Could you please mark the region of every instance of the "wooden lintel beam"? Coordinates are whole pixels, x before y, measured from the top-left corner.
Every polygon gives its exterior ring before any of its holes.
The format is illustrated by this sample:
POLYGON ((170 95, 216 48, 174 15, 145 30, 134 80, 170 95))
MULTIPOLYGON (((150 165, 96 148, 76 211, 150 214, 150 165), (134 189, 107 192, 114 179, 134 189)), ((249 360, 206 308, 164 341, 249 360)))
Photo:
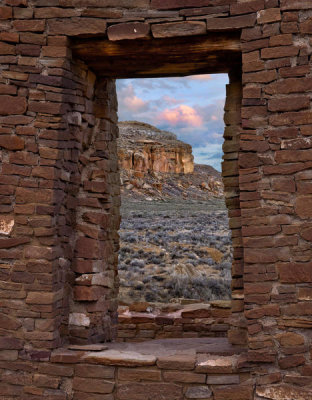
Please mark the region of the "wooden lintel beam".
POLYGON ((232 67, 240 64, 240 40, 237 34, 228 35, 215 33, 208 36, 186 37, 159 39, 150 39, 130 40, 114 42, 101 39, 76 39, 72 46, 74 56, 86 62, 98 75, 117 78, 171 76, 179 76, 199 73, 228 72, 232 67))

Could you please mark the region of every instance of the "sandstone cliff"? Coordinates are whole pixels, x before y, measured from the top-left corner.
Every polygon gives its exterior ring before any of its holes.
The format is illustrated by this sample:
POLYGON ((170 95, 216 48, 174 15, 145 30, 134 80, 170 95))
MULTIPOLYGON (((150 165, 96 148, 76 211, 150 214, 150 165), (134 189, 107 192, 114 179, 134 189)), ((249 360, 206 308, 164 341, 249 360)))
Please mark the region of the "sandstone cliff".
POLYGON ((160 130, 150 125, 135 121, 119 122, 120 136, 117 143, 118 147, 118 153, 121 176, 121 192, 123 197, 155 199, 174 198, 180 197, 190 199, 204 199, 214 196, 223 197, 223 187, 220 173, 210 166, 194 164, 191 146, 177 139, 176 135, 170 132, 160 130))
POLYGON ((143 174, 152 172, 171 173, 182 173, 186 174, 194 172, 194 167, 192 149, 190 145, 178 140, 173 133, 162 131, 150 125, 135 121, 133 122, 120 122, 119 125, 120 138, 118 140, 118 152, 121 169, 136 172, 138 176, 143 177, 143 174))

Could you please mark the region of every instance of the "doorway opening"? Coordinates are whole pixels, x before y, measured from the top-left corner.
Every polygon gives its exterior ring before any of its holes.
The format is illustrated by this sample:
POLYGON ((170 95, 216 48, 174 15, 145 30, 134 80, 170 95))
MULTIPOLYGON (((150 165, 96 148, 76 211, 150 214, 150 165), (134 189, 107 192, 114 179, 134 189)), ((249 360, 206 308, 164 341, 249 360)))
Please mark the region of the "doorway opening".
MULTIPOLYGON (((209 317, 217 315, 226 318, 230 316, 232 307, 236 313, 241 313, 243 309, 242 253, 241 248, 239 189, 238 180, 238 161, 239 135, 241 127, 240 111, 241 105, 241 60, 239 32, 229 34, 216 34, 187 38, 175 38, 122 41, 113 43, 101 39, 97 40, 79 39, 79 43, 74 45, 74 53, 94 71, 100 84, 101 90, 95 91, 97 98, 95 106, 95 116, 105 121, 99 126, 106 129, 107 124, 114 126, 114 133, 117 122, 117 105, 113 91, 115 79, 156 78, 174 78, 215 73, 228 73, 230 83, 227 85, 224 120, 225 124, 224 135, 222 173, 226 205, 230 219, 229 225, 232 232, 233 255, 232 272, 232 303, 217 305, 219 313, 214 313, 211 304, 194 309, 183 310, 182 317, 188 318, 209 317)), ((214 245, 214 254, 208 253, 195 254, 192 248, 175 249, 175 258, 184 261, 183 254, 188 254, 187 261, 183 267, 177 266, 188 281, 194 282, 190 285, 185 285, 185 279, 174 279, 171 275, 167 290, 167 296, 164 300, 169 303, 168 312, 174 313, 179 309, 170 301, 172 292, 176 292, 176 298, 190 297, 191 302, 202 301, 203 294, 208 293, 205 288, 201 291, 203 276, 196 277, 199 283, 197 290, 193 287, 195 278, 191 276, 203 258, 207 259, 206 265, 220 255, 214 245)), ((153 272, 136 283, 137 291, 147 288, 152 276, 156 276, 155 283, 162 283, 163 276, 155 270, 166 264, 166 249, 153 253, 150 248, 146 255, 153 259, 153 272)), ((171 220, 167 217, 169 206, 162 210, 164 203, 160 198, 159 218, 155 225, 152 235, 158 242, 151 244, 162 248, 170 242, 159 234, 161 229, 165 235, 171 233, 172 228, 164 229, 164 220, 171 220)), ((121 265, 126 274, 128 266, 140 271, 145 267, 138 256, 142 256, 142 249, 135 248, 133 254, 127 247, 122 245, 121 250, 127 257, 121 265)), ((116 305, 118 293, 117 288, 120 278, 127 282, 132 279, 126 276, 117 278, 118 262, 117 253, 119 244, 117 233, 113 233, 114 268, 115 284, 110 291, 110 299, 112 295, 116 305)), ((129 211, 139 219, 140 231, 144 231, 144 227, 150 223, 139 215, 150 214, 149 209, 129 211)), ((132 182, 126 177, 122 183, 129 192, 134 193, 142 171, 136 171, 139 173, 132 182)), ((205 235, 200 225, 197 231, 188 227, 191 244, 196 246, 200 235, 205 235)), ((125 163, 129 162, 150 170, 143 160, 132 154, 125 157, 125 163)), ((104 133, 105 140, 111 138, 112 142, 109 146, 111 152, 116 151, 112 158, 117 160, 117 143, 112 133, 104 133)), ((179 231, 177 237, 173 237, 178 246, 188 244, 183 242, 183 230, 180 225, 173 228, 179 231)), ((149 183, 143 189, 160 192, 160 181, 149 183)), ((134 311, 151 311, 148 302, 141 301, 134 311)), ((181 205, 185 204, 183 196, 193 184, 192 180, 182 188, 181 205)), ((146 320, 153 322, 167 320, 168 315, 160 318, 161 313, 146 320)), ((149 284, 150 301, 156 299, 155 290, 151 290, 155 284, 149 284)), ((133 245, 140 237, 130 232, 128 238, 133 245)), ((173 220, 180 221, 185 214, 184 208, 173 220)), ((223 334, 226 334, 228 326, 224 320, 217 325, 223 325, 223 334)), ((167 174, 172 171, 172 162, 166 164, 167 174)), ((187 171, 177 170, 173 173, 187 175, 187 171)), ((167 325, 175 325, 171 320, 165 327, 169 331, 173 331, 167 325)), ((149 207, 151 202, 145 198, 145 207, 149 207)), ((202 326, 196 325, 196 331, 203 331, 202 326)), ((104 152, 98 155, 106 157, 112 155, 104 152)), ((167 134, 167 140, 172 140, 172 133, 167 134)), ((108 310, 112 316, 116 310, 112 308, 108 310)), ((203 191, 209 183, 203 181, 203 191)), ((125 126, 125 122, 119 126, 121 131, 125 126)), ((199 215, 200 223, 206 219, 199 215)), ((156 162, 158 173, 161 165, 156 162)), ((113 196, 119 196, 116 190, 113 196)), ((121 320, 119 311, 119 328, 121 320)), ((146 130, 155 129, 149 126, 146 130)), ((146 137, 143 141, 151 140, 146 137)), ((166 144, 165 149, 171 148, 166 144)), ((154 159, 157 151, 153 152, 154 159)), ((219 331, 219 326, 214 330, 219 331)))

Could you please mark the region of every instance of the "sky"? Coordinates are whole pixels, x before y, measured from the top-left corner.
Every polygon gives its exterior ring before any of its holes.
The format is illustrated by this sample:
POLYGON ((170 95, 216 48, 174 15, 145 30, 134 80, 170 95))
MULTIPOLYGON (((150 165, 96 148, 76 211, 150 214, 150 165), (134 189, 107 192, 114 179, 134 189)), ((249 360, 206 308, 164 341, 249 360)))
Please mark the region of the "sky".
POLYGON ((179 139, 192 145, 193 149, 194 161, 201 164, 208 164, 220 171, 221 165, 224 124, 223 120, 225 96, 225 86, 228 82, 228 74, 211 75, 207 74, 178 78, 153 78, 127 79, 117 80, 118 114, 120 121, 134 120, 151 124, 158 128, 175 133, 179 139))

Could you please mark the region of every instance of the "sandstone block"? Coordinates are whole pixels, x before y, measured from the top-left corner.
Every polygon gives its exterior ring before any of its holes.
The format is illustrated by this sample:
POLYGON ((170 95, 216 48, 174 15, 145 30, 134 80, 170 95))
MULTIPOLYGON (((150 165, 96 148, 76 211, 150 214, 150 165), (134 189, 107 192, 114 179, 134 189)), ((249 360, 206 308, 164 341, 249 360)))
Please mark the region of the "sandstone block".
POLYGON ((277 336, 277 340, 280 342, 281 346, 286 347, 299 346, 304 344, 304 338, 302 335, 295 333, 291 332, 287 332, 277 336))
POLYGON ((199 7, 208 6, 212 5, 210 0, 168 0, 164 2, 163 0, 152 0, 151 3, 151 7, 157 9, 161 10, 165 10, 190 7, 199 7))
POLYGON ((238 385, 232 386, 226 386, 216 387, 213 389, 214 399, 217 400, 252 400, 253 398, 253 387, 249 386, 238 385))
POLYGON ((3 20, 12 18, 12 7, 1 6, 0 9, 0 20, 3 20))
POLYGON ((281 369, 285 369, 298 367, 299 366, 305 364, 306 361, 304 356, 302 355, 291 355, 293 356, 288 356, 281 358, 280 358, 278 362, 281 369))
POLYGON ((38 112, 36 113, 55 114, 63 114, 66 110, 67 106, 65 104, 53 102, 46 101, 44 102, 30 101, 29 104, 29 111, 38 112))
POLYGON ((72 313, 70 314, 69 315, 69 325, 83 326, 88 327, 90 326, 90 318, 86 315, 83 313, 72 313))
POLYGON ((8 43, 1 42, 0 45, 0 54, 1 56, 8 55, 14 55, 16 54, 16 50, 14 45, 6 44, 8 43))
POLYGON ((149 36, 150 28, 149 24, 138 22, 132 23, 126 23, 113 25, 108 28, 107 32, 109 40, 116 41, 120 40, 133 39, 144 38, 149 36))
POLYGON ((237 384, 240 382, 240 378, 239 375, 229 374, 231 375, 208 375, 207 378, 207 384, 220 385, 224 385, 237 384))
POLYGON ((280 21, 281 19, 281 13, 279 8, 271 8, 267 9, 258 11, 257 18, 257 22, 260 24, 265 24, 280 21))
POLYGON ((52 304, 57 301, 63 298, 63 290, 59 290, 58 292, 28 292, 28 294, 26 298, 26 303, 28 304, 32 304, 47 305, 52 304))
POLYGON ((268 107, 269 111, 275 112, 280 111, 296 111, 302 109, 309 108, 310 106, 310 98, 307 96, 291 96, 293 97, 287 96, 289 97, 270 99, 268 103, 268 107))
POLYGON ((173 22, 169 23, 159 24, 152 25, 152 33, 155 38, 175 37, 180 36, 188 36, 204 34, 206 33, 206 25, 204 22, 196 21, 182 21, 180 22, 173 22))
POLYGON ((38 366, 38 371, 43 374, 51 375, 56 376, 61 376, 68 377, 72 376, 74 372, 73 367, 69 366, 50 364, 52 363, 43 364, 45 363, 40 363, 38 366))
POLYGON ((268 83, 274 81, 277 77, 276 71, 274 70, 267 70, 269 71, 264 71, 248 73, 243 74, 243 83, 268 83))
POLYGON ((58 18, 68 18, 73 17, 81 15, 80 14, 79 10, 72 8, 69 9, 57 7, 44 7, 40 8, 36 8, 35 11, 35 18, 41 19, 58 18))
POLYGON ((301 316, 310 315, 312 311, 312 302, 299 302, 295 304, 291 304, 288 306, 282 306, 282 313, 283 315, 292 316, 301 316))
POLYGON ((299 48, 294 46, 277 46, 279 47, 275 47, 265 48, 261 50, 261 58, 266 59, 270 59, 286 57, 291 57, 296 56, 299 52, 299 48))
POLYGON ((16 330, 21 327, 22 324, 21 323, 19 319, 17 318, 9 317, 11 316, 1 313, 0 314, 0 328, 7 330, 16 330))
POLYGON ((114 398, 113 394, 96 394, 88 393, 86 396, 86 393, 77 391, 76 390, 73 396, 73 400, 114 400, 114 398))
POLYGON ((100 379, 92 379, 88 378, 74 377, 73 382, 73 389, 76 390, 86 393, 101 393, 105 394, 112 393, 115 385, 113 382, 107 381, 100 379))
POLYGON ((51 260, 54 258, 53 255, 53 250, 51 247, 43 246, 27 246, 24 251, 25 258, 32 259, 40 259, 51 260))
POLYGON ((49 30, 49 34, 60 35, 76 36, 90 34, 88 35, 97 34, 106 34, 106 21, 102 19, 98 18, 78 18, 64 19, 57 19, 48 21, 49 30))
POLYGON ((164 371, 163 374, 164 380, 168 382, 173 382, 192 383, 205 383, 206 378, 205 374, 196 373, 187 371, 164 371))
POLYGON ((142 380, 147 381, 161 381, 161 371, 159 370, 144 368, 146 369, 136 368, 119 368, 118 371, 118 379, 128 381, 136 381, 138 382, 142 380))
POLYGON ((75 249, 77 256, 78 257, 90 259, 95 259, 99 257, 99 244, 97 240, 84 237, 79 237, 76 242, 76 246, 75 249))
POLYGON ((84 188, 86 191, 90 191, 96 193, 106 193, 107 191, 107 185, 105 181, 84 181, 84 188))
POLYGON ((91 365, 81 364, 79 364, 75 366, 75 375, 80 377, 87 378, 99 378, 110 379, 114 379, 115 369, 115 368, 107 366, 91 365))
POLYGON ((182 387, 171 383, 146 383, 137 383, 119 384, 117 388, 117 400, 137 400, 158 399, 162 398, 168 400, 183 400, 182 387))
POLYGON ((20 150, 24 149, 25 144, 24 140, 16 136, 2 135, 0 137, 0 147, 10 150, 20 150))
POLYGON ((245 262, 249 263, 253 263, 257 264, 261 259, 261 263, 273 263, 279 261, 288 261, 289 255, 287 249, 280 248, 270 249, 262 249, 246 248, 244 252, 244 256, 245 262))
POLYGON ((295 211, 298 216, 303 219, 307 218, 311 218, 312 214, 312 196, 308 195, 304 196, 298 196, 295 201, 295 211))
POLYGON ((187 355, 179 354, 168 356, 162 356, 158 357, 157 364, 158 368, 167 369, 187 370, 191 370, 194 369, 195 363, 195 353, 191 355, 187 355))
MULTIPOLYGON (((282 34, 278 35, 272 36, 270 38, 270 43, 269 41, 270 46, 277 46, 288 45, 288 46, 293 44, 292 38, 292 34, 282 34)), ((293 71, 291 72, 295 74, 294 76, 296 76, 296 73, 300 73, 299 71, 306 69, 304 67, 306 66, 297 66, 299 67, 287 68, 281 68, 280 71, 281 75, 285 77, 288 77, 292 75, 287 76, 287 72, 285 72, 291 70, 293 71)))
POLYGON ((13 25, 15 29, 19 32, 24 32, 22 31, 31 32, 43 32, 45 28, 45 20, 38 20, 32 19, 30 20, 17 20, 13 21, 13 25))
POLYGON ((75 300, 80 301, 95 301, 99 299, 103 296, 105 295, 105 288, 104 288, 96 286, 89 287, 91 286, 75 286, 74 289, 74 296, 75 300))
POLYGON ((308 0, 281 0, 281 10, 297 10, 299 11, 305 9, 311 9, 311 2, 308 0))
MULTIPOLYGON (((4 115, 21 114, 25 113, 27 106, 26 100, 24 97, 18 96, 1 95, 0 98, 0 115, 4 115)), ((13 140, 16 137, 12 137, 13 140)), ((1 51, 1 46, 0 48, 0 53, 1 51)), ((5 143, 5 141, 2 142, 5 143)))
MULTIPOLYGON (((0 339, 0 349, 7 350, 19 350, 23 348, 23 342, 19 339, 12 337, 1 336, 0 339)), ((0 393, 2 394, 1 390, 0 393)))
POLYGON ((18 351, 16 350, 0 350, 0 361, 16 361, 18 358, 18 351))
POLYGON ((308 227, 306 228, 302 228, 304 229, 300 230, 300 236, 304 239, 308 241, 312 242, 312 227, 308 227))
POLYGON ((233 15, 247 14, 250 13, 255 12, 264 8, 264 0, 249 0, 249 1, 242 3, 232 4, 230 8, 230 14, 233 15))
POLYGON ((207 19, 207 30, 210 31, 222 31, 232 29, 239 29, 254 26, 256 21, 256 14, 249 14, 241 16, 236 16, 224 18, 211 18, 207 19))
POLYGON ((208 386, 191 386, 193 387, 189 387, 186 392, 185 395, 187 399, 208 399, 212 395, 212 391, 210 390, 208 386))
POLYGON ((198 357, 196 368, 195 370, 198 372, 209 373, 213 374, 214 373, 221 373, 221 374, 233 372, 234 366, 234 358, 229 356, 213 356, 209 354, 199 354, 198 357))
POLYGON ((125 366, 125 367, 132 366, 132 367, 137 366, 148 366, 155 365, 156 361, 156 357, 152 355, 146 355, 135 352, 128 351, 106 350, 106 351, 95 353, 90 353, 82 358, 87 362, 97 364, 125 366))
POLYGON ((70 53, 68 47, 62 46, 43 46, 42 49, 42 55, 45 57, 51 57, 58 58, 69 57, 70 55, 70 53))
POLYGON ((39 374, 34 374, 33 381, 34 385, 40 387, 44 387, 53 389, 57 389, 60 383, 61 378, 57 377, 55 377, 39 374))
POLYGON ((290 400, 295 399, 306 400, 310 400, 311 396, 311 390, 285 384, 281 384, 279 385, 273 385, 261 387, 257 387, 256 392, 258 396, 264 397, 271 400, 290 400))

